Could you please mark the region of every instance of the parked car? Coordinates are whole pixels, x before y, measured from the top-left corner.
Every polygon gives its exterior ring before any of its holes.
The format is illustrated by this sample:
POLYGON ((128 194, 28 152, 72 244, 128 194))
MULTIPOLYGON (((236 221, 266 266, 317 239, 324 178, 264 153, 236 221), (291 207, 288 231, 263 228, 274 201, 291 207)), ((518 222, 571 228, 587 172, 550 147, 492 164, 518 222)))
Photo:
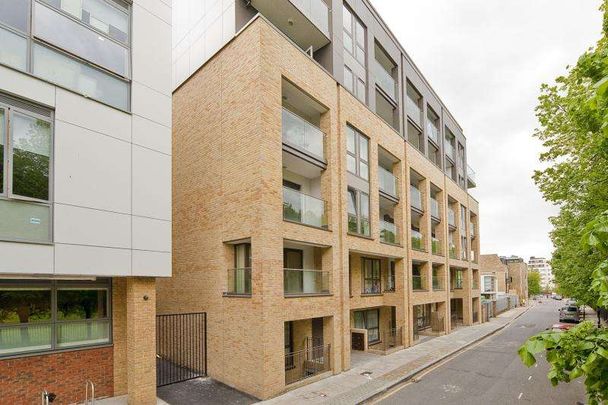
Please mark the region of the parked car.
POLYGON ((554 332, 563 332, 575 326, 574 324, 570 323, 565 323, 559 322, 561 323, 556 323, 551 326, 551 327, 546 329, 546 330, 554 332))
POLYGON ((557 300, 561 300, 560 301, 564 298, 560 295, 555 295, 553 298, 553 299, 557 300))
POLYGON ((580 320, 579 314, 578 307, 570 305, 571 306, 566 306, 562 307, 559 311, 559 321, 562 322, 567 322, 578 323, 580 320))

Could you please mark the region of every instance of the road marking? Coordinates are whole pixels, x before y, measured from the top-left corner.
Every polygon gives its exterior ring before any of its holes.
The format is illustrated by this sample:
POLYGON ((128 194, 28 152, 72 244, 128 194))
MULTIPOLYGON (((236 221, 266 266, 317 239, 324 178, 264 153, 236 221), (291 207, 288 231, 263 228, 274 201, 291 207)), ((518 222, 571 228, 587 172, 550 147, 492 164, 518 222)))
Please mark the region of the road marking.
POLYGON ((521 399, 523 395, 523 392, 521 392, 518 397, 518 400, 522 400, 521 399))
POLYGON ((528 379, 529 382, 532 378, 531 374, 528 379))

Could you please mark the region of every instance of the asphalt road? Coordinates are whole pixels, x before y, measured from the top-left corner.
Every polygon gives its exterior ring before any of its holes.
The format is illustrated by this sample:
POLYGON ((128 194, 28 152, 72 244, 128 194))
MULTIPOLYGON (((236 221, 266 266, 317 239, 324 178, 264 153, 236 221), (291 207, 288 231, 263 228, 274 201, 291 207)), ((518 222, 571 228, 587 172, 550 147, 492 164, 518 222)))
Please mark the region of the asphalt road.
POLYGON ((552 387, 546 376, 549 369, 548 363, 541 356, 537 356, 537 365, 530 368, 524 367, 517 354, 517 348, 530 336, 545 329, 558 320, 558 308, 566 302, 548 299, 537 305, 500 332, 484 340, 479 344, 460 354, 426 374, 421 375, 418 382, 410 382, 403 386, 397 388, 378 402, 384 405, 395 404, 423 404, 428 405, 447 404, 570 404, 585 403, 585 391, 582 379, 578 379, 573 382, 552 387))

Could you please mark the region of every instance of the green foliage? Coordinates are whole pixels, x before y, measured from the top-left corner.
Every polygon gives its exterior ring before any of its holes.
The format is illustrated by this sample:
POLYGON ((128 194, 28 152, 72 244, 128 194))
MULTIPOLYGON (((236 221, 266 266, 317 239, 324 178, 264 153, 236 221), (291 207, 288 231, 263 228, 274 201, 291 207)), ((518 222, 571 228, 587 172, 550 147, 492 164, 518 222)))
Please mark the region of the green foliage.
POLYGON ((536 271, 531 271, 528 275, 528 295, 531 296, 537 295, 541 293, 542 291, 540 283, 540 274, 536 271))
MULTIPOLYGON (((551 220, 553 227, 551 237, 555 248, 551 262, 560 293, 592 306, 596 305, 598 297, 597 291, 590 289, 593 271, 602 261, 604 257, 597 249, 581 249, 580 244, 586 225, 608 208, 608 40, 605 31, 595 48, 590 49, 580 57, 576 65, 570 69, 567 75, 558 77, 553 85, 542 84, 539 102, 536 112, 541 126, 534 135, 543 142, 544 150, 539 159, 547 164, 546 169, 536 171, 533 177, 546 200, 559 206, 560 213, 551 220)), ((605 12, 604 28, 608 28, 608 16, 605 12)))

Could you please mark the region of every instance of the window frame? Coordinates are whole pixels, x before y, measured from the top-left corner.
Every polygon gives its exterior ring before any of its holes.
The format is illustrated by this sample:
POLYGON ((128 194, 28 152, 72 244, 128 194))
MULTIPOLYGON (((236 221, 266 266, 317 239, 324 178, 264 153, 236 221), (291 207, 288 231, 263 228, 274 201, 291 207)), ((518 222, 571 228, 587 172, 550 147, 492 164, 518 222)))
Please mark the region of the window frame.
POLYGON ((361 290, 363 295, 377 295, 382 294, 382 268, 380 259, 370 258, 366 257, 362 257, 361 260, 362 289, 361 290), (377 285, 377 291, 372 287, 372 291, 366 291, 366 282, 370 280, 372 286, 377 285), (366 271, 368 262, 370 264, 371 276, 367 277, 366 271), (374 277, 375 270, 377 270, 377 277, 374 277))
POLYGON ((27 41, 25 70, 0 61, 0 66, 26 73, 40 80, 95 101, 112 108, 129 113, 131 112, 133 59, 132 45, 133 37, 133 5, 119 0, 100 0, 113 7, 127 13, 128 19, 128 43, 121 43, 108 35, 92 26, 86 24, 62 10, 58 9, 44 0, 26 0, 28 4, 28 12, 27 33, 0 21, 0 28, 23 38, 27 41), (126 72, 127 76, 122 76, 106 68, 44 40, 35 35, 35 3, 40 3, 41 6, 46 7, 66 18, 77 23, 108 40, 113 42, 127 49, 128 57, 128 66, 126 72), (76 89, 52 81, 34 73, 34 44, 44 47, 71 59, 101 73, 121 81, 127 84, 127 90, 126 109, 103 100, 85 94, 76 89))
POLYGON ((363 322, 364 327, 368 332, 368 344, 374 344, 381 341, 380 332, 379 334, 380 328, 380 312, 378 308, 373 309, 366 309, 354 311, 353 316, 356 325, 356 320, 357 314, 361 314, 361 319, 363 322), (369 327, 368 322, 368 313, 372 312, 376 312, 377 325, 372 328, 369 327), (373 340, 369 340, 369 330, 376 330, 378 331, 377 335, 378 339, 373 340))
POLYGON ((93 280, 54 280, 50 279, 30 280, 22 280, 16 279, 0 280, 0 289, 5 288, 42 289, 49 289, 51 293, 50 301, 51 311, 51 319, 43 322, 0 324, 0 329, 31 325, 50 325, 50 340, 51 346, 49 349, 17 351, 6 354, 0 354, 0 359, 13 358, 93 348, 111 346, 113 342, 113 287, 111 278, 98 278, 93 280), (68 289, 101 289, 106 291, 106 317, 80 320, 58 320, 58 302, 57 295, 58 291, 68 289), (63 325, 73 323, 82 323, 89 321, 107 321, 108 325, 108 341, 101 343, 73 345, 71 346, 59 346, 57 329, 59 325, 63 325))
POLYGON ((367 52, 367 28, 349 6, 348 7, 345 2, 343 5, 342 29, 343 35, 343 49, 347 51, 362 67, 366 68, 367 52), (348 31, 344 21, 345 11, 347 11, 350 17, 349 20, 350 26, 348 31), (345 44, 344 36, 345 35, 349 36, 352 47, 350 50, 345 44), (358 52, 357 51, 358 48, 362 49, 364 62, 362 63, 357 56, 358 52), (363 31, 363 44, 360 44, 357 38, 359 31, 363 31))
POLYGON ((371 237, 371 225, 369 209, 370 209, 370 205, 369 194, 357 189, 353 187, 347 187, 347 194, 354 194, 355 212, 354 214, 349 212, 348 205, 347 201, 347 215, 350 216, 354 215, 356 219, 357 227, 357 232, 347 229, 347 232, 352 235, 356 235, 366 237, 371 237), (361 206, 362 196, 365 196, 367 199, 368 208, 368 212, 367 216, 363 217, 361 206), (366 219, 368 226, 368 233, 363 233, 362 219, 366 219))
POLYGON ((356 172, 354 173, 348 169, 348 163, 346 168, 348 173, 352 174, 365 181, 369 182, 371 173, 370 172, 370 142, 370 138, 365 135, 350 125, 348 124, 346 125, 347 137, 347 145, 346 149, 347 155, 355 159, 356 168, 356 172), (348 132, 349 130, 353 132, 355 137, 355 151, 351 153, 348 149, 348 132), (361 150, 361 140, 363 137, 367 142, 367 156, 364 160, 362 157, 361 150), (367 166, 367 178, 361 176, 361 162, 367 166))
POLYGON ((46 245, 52 245, 54 233, 54 166, 55 126, 54 111, 32 105, 30 109, 26 108, 31 104, 18 100, 11 102, 12 97, 3 96, 0 92, 0 109, 5 112, 5 123, 3 131, 3 160, 2 164, 3 188, 0 192, 0 200, 20 202, 45 206, 49 207, 49 226, 48 241, 33 241, 25 239, 16 238, 0 237, 0 241, 27 243, 46 245), (43 200, 19 195, 13 193, 12 181, 13 163, 12 130, 12 119, 13 111, 31 118, 39 119, 49 123, 50 127, 49 164, 49 185, 48 200, 43 200), (32 110, 37 109, 43 109, 48 112, 48 116, 43 115, 32 110), (22 104, 22 107, 16 104, 22 104))

